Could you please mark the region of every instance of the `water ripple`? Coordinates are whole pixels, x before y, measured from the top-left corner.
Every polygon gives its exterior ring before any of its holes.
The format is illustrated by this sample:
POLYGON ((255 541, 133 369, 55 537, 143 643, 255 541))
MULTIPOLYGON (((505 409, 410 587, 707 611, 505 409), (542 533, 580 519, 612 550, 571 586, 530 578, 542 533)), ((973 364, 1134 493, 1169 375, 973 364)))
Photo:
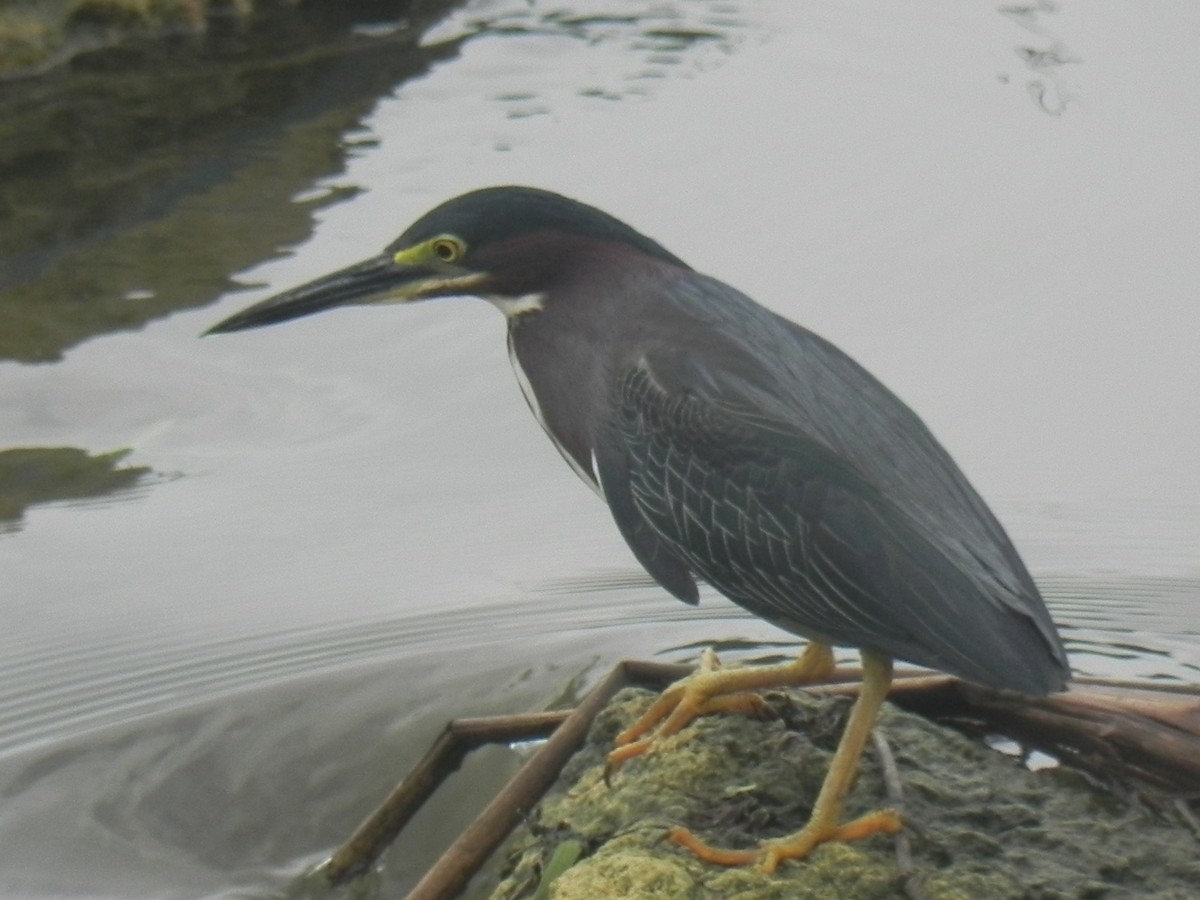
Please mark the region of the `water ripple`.
MULTIPOLYGON (((760 624, 736 606, 707 602, 699 608, 668 601, 641 571, 621 568, 529 587, 527 599, 456 610, 452 616, 439 612, 247 633, 184 644, 177 638, 140 633, 116 635, 87 647, 49 639, 7 655, 0 665, 0 679, 6 688, 0 700, 0 754, 65 736, 217 696, 323 672, 418 655, 468 650, 486 645, 583 634, 589 631, 687 623, 743 622, 752 633, 760 624)), ((1164 578, 1093 580, 1062 576, 1041 579, 1046 596, 1062 628, 1076 671, 1084 675, 1200 681, 1197 616, 1200 580, 1164 578)), ((747 639, 725 641, 733 650, 774 650, 776 641, 747 639)), ((662 653, 676 655, 705 641, 686 639, 662 653)))
POLYGON ((699 609, 664 600, 657 590, 631 591, 630 586, 645 585, 646 577, 621 571, 578 580, 572 592, 547 584, 533 599, 455 610, 452 616, 440 613, 279 629, 266 633, 243 634, 184 644, 169 636, 117 635, 84 648, 49 638, 7 656, 0 665, 0 680, 6 687, 0 702, 0 754, 56 739, 73 733, 238 690, 260 687, 287 679, 395 658, 468 649, 494 643, 522 641, 599 629, 689 620, 698 622, 750 616, 737 609, 699 609), (593 599, 599 590, 608 593, 602 604, 593 599), (557 599, 553 604, 543 598, 552 592, 557 599))

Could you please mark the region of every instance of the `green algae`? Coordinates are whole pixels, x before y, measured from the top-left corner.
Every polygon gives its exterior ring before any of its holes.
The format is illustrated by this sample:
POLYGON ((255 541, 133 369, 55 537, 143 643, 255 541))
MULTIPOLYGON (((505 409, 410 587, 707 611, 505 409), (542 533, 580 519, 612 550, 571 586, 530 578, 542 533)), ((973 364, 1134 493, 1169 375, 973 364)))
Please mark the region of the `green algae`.
POLYGON ((557 878, 578 861, 584 850, 582 843, 576 840, 566 840, 555 848, 542 874, 542 878, 531 900, 549 900, 551 887, 557 878))
MULTIPOLYGON (((900 871, 892 838, 878 836, 853 844, 825 844, 804 861, 785 863, 774 877, 749 868, 725 869, 703 863, 664 840, 669 826, 683 824, 717 846, 743 847, 797 830, 805 823, 850 706, 846 700, 782 694, 769 697, 779 718, 768 722, 724 715, 700 720, 647 757, 627 763, 605 783, 602 766, 614 735, 648 704, 651 694, 628 688, 597 719, 586 742, 512 844, 494 900, 530 897, 553 848, 570 839, 582 842, 585 857, 554 879, 548 894, 554 900, 624 898, 774 900, 869 900, 917 895, 932 900, 983 900, 987 898, 1191 898, 1200 882, 1200 847, 1191 832, 1146 810, 1133 798, 1122 798, 1061 766, 1032 772, 1019 761, 920 717, 887 706, 879 721, 899 768, 913 872, 900 871)), ((869 750, 845 811, 851 817, 888 804, 880 764, 869 750)))

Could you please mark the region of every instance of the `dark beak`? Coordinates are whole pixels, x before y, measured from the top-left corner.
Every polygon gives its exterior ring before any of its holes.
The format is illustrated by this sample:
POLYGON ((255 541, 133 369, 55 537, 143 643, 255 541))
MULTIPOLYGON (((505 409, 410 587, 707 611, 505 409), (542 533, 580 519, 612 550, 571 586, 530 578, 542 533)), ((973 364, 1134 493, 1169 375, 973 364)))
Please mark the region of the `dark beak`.
POLYGON ((395 263, 393 254, 385 253, 282 293, 253 305, 210 328, 205 334, 216 334, 255 328, 306 316, 339 306, 361 303, 382 302, 401 302, 418 299, 443 280, 427 269, 395 263))

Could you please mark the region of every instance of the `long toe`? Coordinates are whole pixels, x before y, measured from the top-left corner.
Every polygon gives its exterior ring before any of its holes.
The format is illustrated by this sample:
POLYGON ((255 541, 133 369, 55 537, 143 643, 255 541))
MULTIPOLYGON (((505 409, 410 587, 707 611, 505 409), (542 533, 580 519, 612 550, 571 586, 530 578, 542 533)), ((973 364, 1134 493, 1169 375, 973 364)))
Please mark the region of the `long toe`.
POLYGON ((607 769, 611 772, 624 762, 652 750, 660 739, 676 734, 698 717, 718 713, 747 714, 765 718, 773 715, 771 708, 755 691, 771 688, 801 686, 827 677, 833 670, 832 652, 824 645, 810 644, 797 660, 781 665, 722 668, 712 652, 705 655, 697 671, 668 687, 644 714, 615 738, 617 748, 609 755, 607 769))
POLYGON ((897 834, 903 829, 902 821, 896 810, 882 809, 840 825, 830 826, 811 822, 799 832, 788 837, 764 841, 760 847, 756 862, 761 870, 768 874, 774 873, 783 861, 804 859, 820 845, 830 842, 851 842, 861 840, 876 834, 897 834))
POLYGON ((693 853, 697 858, 715 865, 728 866, 743 866, 755 864, 765 873, 772 875, 783 861, 804 859, 822 844, 830 842, 848 842, 861 840, 879 833, 896 834, 903 828, 901 818, 894 810, 884 809, 863 816, 841 825, 829 825, 812 821, 802 830, 790 836, 763 841, 758 848, 739 850, 713 847, 688 829, 681 827, 671 828, 667 839, 693 853))

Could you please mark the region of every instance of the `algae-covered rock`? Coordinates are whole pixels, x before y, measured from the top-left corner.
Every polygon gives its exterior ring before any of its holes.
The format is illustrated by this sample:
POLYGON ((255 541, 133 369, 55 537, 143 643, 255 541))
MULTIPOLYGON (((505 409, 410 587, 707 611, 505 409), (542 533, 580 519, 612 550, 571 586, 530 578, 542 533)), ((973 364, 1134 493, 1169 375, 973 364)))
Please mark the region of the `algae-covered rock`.
MULTIPOLYGON (((849 709, 849 700, 777 694, 768 699, 779 718, 768 721, 720 715, 699 720, 646 757, 629 762, 604 781, 604 758, 616 733, 645 708, 653 694, 628 688, 596 719, 588 739, 514 841, 507 862, 509 875, 493 893, 494 900, 539 896, 561 900, 724 898, 785 900, 926 897, 935 900, 985 900, 989 898, 1153 898, 1175 900, 1200 896, 1200 846, 1189 831, 1109 792, 1065 767, 1030 771, 1019 761, 914 715, 886 706, 879 723, 898 765, 913 873, 902 873, 891 837, 819 847, 807 861, 785 863, 774 877, 749 868, 724 869, 704 863, 664 840, 670 825, 685 825, 716 846, 744 847, 800 829, 806 821, 849 709), (571 840, 584 846, 580 860, 547 884, 542 872, 556 848, 571 840)), ((881 767, 869 748, 846 809, 849 817, 888 805, 881 767)))

